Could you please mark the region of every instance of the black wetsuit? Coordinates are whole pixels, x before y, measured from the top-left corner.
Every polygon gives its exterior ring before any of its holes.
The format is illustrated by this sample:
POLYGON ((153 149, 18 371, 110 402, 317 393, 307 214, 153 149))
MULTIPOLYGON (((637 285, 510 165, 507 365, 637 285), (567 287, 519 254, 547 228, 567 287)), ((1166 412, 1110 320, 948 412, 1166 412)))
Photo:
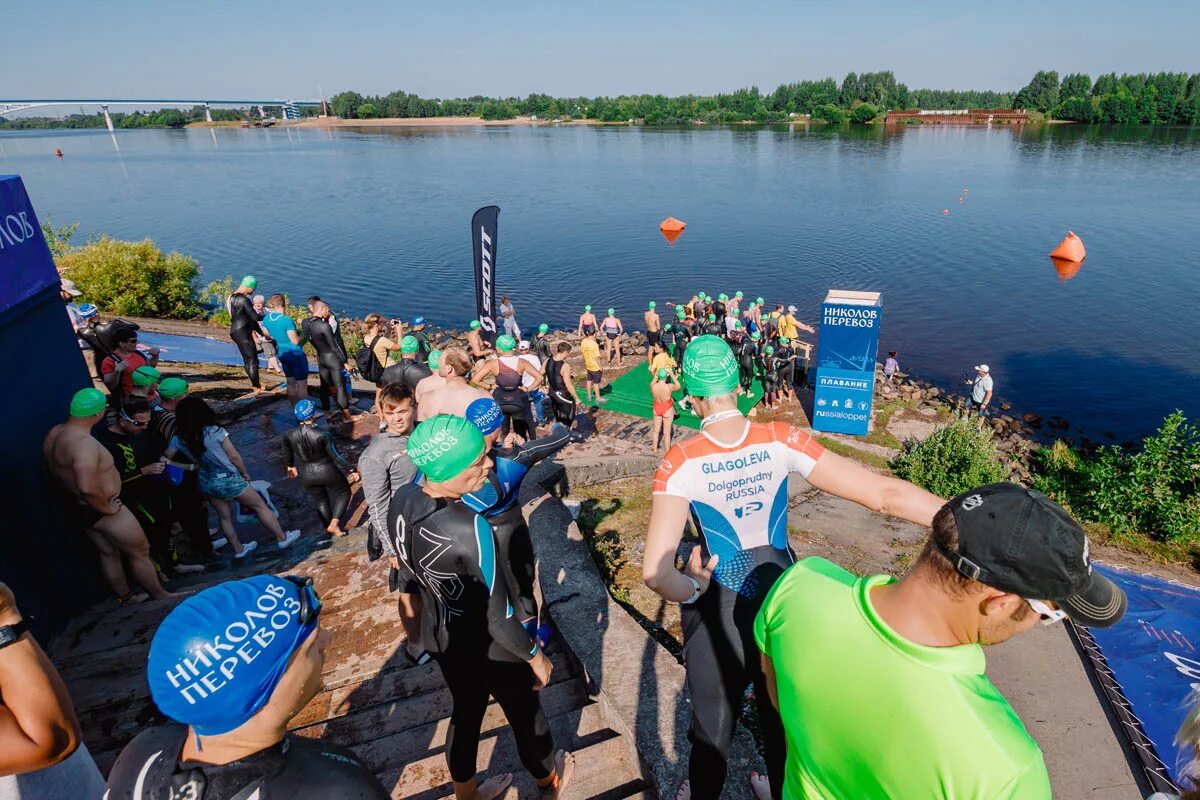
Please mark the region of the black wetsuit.
POLYGON ((696 335, 692 324, 685 321, 681 322, 675 324, 676 338, 676 344, 674 356, 677 365, 681 370, 684 355, 691 340, 696 335))
POLYGON ((215 765, 193 762, 180 762, 179 758, 188 735, 188 727, 174 722, 143 730, 122 751, 110 773, 105 797, 109 800, 307 800, 385 800, 391 796, 352 751, 324 741, 289 733, 278 744, 229 764, 215 765))
POLYGON ((419 583, 422 600, 422 642, 437 661, 452 696, 453 708, 446 746, 450 777, 460 783, 476 776, 479 735, 489 696, 496 698, 511 726, 521 761, 536 780, 547 778, 553 771, 553 741, 533 683, 533 675, 528 663, 540 651, 513 608, 514 593, 509 587, 506 572, 498 563, 496 538, 489 522, 461 501, 429 497, 417 485, 402 486, 391 499, 387 529, 400 560, 410 568, 419 583))
POLYGON ((522 389, 523 377, 519 370, 522 361, 519 356, 503 355, 498 357, 498 370, 495 377, 496 387, 493 391, 493 397, 504 413, 503 433, 507 436, 511 427, 526 440, 536 439, 536 424, 532 416, 529 395, 522 389), (513 364, 506 363, 506 359, 513 360, 513 364))
POLYGON ((565 361, 550 359, 545 366, 550 399, 552 403, 555 419, 562 424, 569 426, 573 423, 576 411, 576 403, 562 375, 562 369, 565 361))
POLYGON ((430 376, 432 372, 426 364, 409 358, 402 358, 400 361, 385 368, 377 384, 379 388, 395 384, 403 384, 415 393, 416 385, 425 378, 430 376))
POLYGON ((671 323, 671 329, 667 330, 665 326, 661 332, 660 341, 667 351, 674 358, 676 343, 675 323, 671 323))
POLYGON ((793 391, 795 382, 794 365, 795 349, 790 345, 780 345, 776 347, 775 356, 780 366, 778 370, 779 378, 779 389, 785 391, 793 391))
MULTIPOLYGON (((167 490, 171 500, 171 521, 178 522, 190 548, 190 558, 184 557, 180 560, 191 563, 195 560, 206 560, 212 558, 213 552, 208 530, 208 518, 205 499, 198 486, 198 472, 193 470, 183 471, 180 485, 168 484, 167 490)), ((160 455, 164 452, 177 429, 176 411, 157 410, 152 412, 151 422, 148 430, 155 438, 156 447, 160 455)), ((178 452, 174 460, 185 461, 187 457, 178 452)))
POLYGON ((110 452, 122 481, 120 496, 121 501, 137 518, 150 545, 151 554, 161 570, 168 571, 172 568, 174 560, 170 542, 171 498, 168 490, 169 482, 165 475, 144 475, 141 468, 157 462, 161 453, 156 436, 146 430, 127 435, 113 431, 110 427, 101 425, 92 435, 110 452))
POLYGON ((322 409, 328 411, 331 406, 330 395, 335 393, 339 409, 349 409, 350 401, 342 376, 342 372, 347 361, 346 349, 339 330, 334 330, 327 320, 315 317, 309 317, 302 322, 302 330, 304 335, 313 345, 317 355, 317 362, 321 388, 320 399, 322 409))
POLYGON ((752 386, 755 370, 755 365, 758 355, 758 345, 747 335, 742 341, 736 351, 739 362, 739 385, 744 391, 748 391, 752 386))
POLYGON ((723 339, 726 332, 723 323, 717 321, 705 323, 704 332, 709 335, 714 335, 723 339))
POLYGON ((338 451, 331 435, 311 424, 302 424, 284 434, 287 467, 296 467, 301 485, 314 500, 321 520, 327 526, 335 519, 342 524, 350 499, 350 489, 346 477, 338 466, 340 462, 348 471, 351 467, 338 451))
POLYGON ((409 334, 417 341, 418 347, 418 354, 420 363, 425 364, 427 361, 431 351, 431 344, 427 335, 424 331, 412 330, 409 334))
POLYGON ((718 300, 712 304, 712 312, 716 317, 717 322, 721 328, 721 335, 723 335, 725 331, 725 319, 727 312, 727 305, 722 301, 718 300))
POLYGON ((234 292, 229 299, 230 327, 230 335, 244 361, 244 368, 253 387, 260 388, 259 370, 257 348, 253 338, 255 333, 265 337, 269 336, 261 327, 258 316, 253 307, 253 302, 249 295, 234 292))
POLYGON ((538 334, 533 343, 533 352, 542 364, 543 368, 545 368, 546 363, 552 359, 553 355, 551 342, 548 337, 538 334))
POLYGON ((494 465, 484 486, 478 491, 463 497, 463 503, 487 517, 494 531, 497 547, 497 564, 505 571, 513 605, 526 629, 530 628, 529 622, 537 622, 537 603, 534 595, 535 561, 529 528, 518 501, 522 482, 533 466, 563 449, 570 441, 570 429, 563 425, 555 424, 550 434, 533 442, 507 449, 497 448, 490 453, 494 465))

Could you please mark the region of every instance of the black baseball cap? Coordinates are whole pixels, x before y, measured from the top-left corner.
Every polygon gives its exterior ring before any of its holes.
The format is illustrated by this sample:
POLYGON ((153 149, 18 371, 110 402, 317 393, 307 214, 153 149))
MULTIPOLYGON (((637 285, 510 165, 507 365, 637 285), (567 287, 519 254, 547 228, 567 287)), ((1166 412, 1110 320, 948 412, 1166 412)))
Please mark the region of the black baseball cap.
POLYGON ((934 545, 954 566, 961 575, 991 587, 1030 599, 1054 601, 1075 622, 1091 627, 1109 627, 1123 617, 1127 603, 1123 590, 1092 569, 1085 532, 1062 507, 1041 493, 1013 483, 993 483, 966 492, 948 501, 958 530, 957 550, 945 549, 934 537, 934 545))

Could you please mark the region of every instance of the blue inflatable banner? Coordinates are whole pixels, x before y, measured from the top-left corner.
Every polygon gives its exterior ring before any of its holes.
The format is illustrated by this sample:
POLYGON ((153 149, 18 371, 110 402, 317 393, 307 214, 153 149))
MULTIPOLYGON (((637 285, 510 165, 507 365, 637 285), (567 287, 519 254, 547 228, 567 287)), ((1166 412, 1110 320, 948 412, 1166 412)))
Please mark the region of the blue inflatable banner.
POLYGON ((42 231, 21 178, 15 175, 0 175, 0 315, 43 290, 60 282, 57 271, 44 239, 42 231))
POLYGON ((822 309, 812 424, 815 430, 866 436, 871 417, 875 365, 882 312, 882 305, 879 293, 831 290, 826 296, 822 309))
POLYGON ((1167 777, 1176 784, 1180 781, 1181 756, 1172 739, 1188 711, 1187 701, 1193 687, 1200 684, 1200 589, 1099 564, 1094 567, 1123 589, 1128 599, 1128 611, 1118 624, 1106 629, 1079 629, 1081 639, 1091 655, 1100 681, 1152 779, 1167 777))

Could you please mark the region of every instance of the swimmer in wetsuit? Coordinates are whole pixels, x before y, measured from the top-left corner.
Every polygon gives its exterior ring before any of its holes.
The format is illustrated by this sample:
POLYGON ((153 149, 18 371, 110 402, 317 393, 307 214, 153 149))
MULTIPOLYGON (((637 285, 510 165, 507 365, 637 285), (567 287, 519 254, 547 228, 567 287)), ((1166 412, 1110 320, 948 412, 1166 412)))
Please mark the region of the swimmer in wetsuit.
POLYGON ((575 759, 564 750, 555 751, 549 727, 540 706, 538 690, 548 684, 552 668, 550 661, 521 624, 505 569, 498 564, 496 539, 489 521, 464 502, 464 496, 483 489, 492 466, 482 433, 464 418, 441 415, 420 423, 409 438, 408 455, 426 477, 425 486, 404 485, 391 500, 387 528, 395 550, 415 575, 423 597, 422 642, 438 663, 454 703, 445 754, 457 798, 494 798, 507 789, 512 775, 496 776, 478 785, 476 776, 479 735, 490 696, 498 701, 511 727, 520 760, 546 796, 557 797, 570 782, 575 759))
POLYGON ((287 731, 300 721, 295 719, 323 687, 322 675, 330 633, 320 625, 321 602, 310 579, 265 575, 222 583, 204 590, 175 607, 158 626, 150 645, 146 674, 154 704, 170 721, 140 732, 121 752, 109 775, 105 800, 248 800, 252 798, 287 798, 291 800, 386 800, 391 795, 352 750, 287 731), (246 630, 238 645, 229 638, 246 630))
POLYGON ((347 533, 342 527, 351 495, 350 483, 358 480, 358 474, 338 451, 330 432, 319 430, 315 425, 316 404, 306 397, 295 405, 294 414, 300 425, 284 434, 287 476, 291 478, 299 478, 301 485, 314 500, 319 516, 331 536, 343 536, 347 533), (343 475, 339 464, 347 470, 348 475, 343 475))
POLYGON ((745 395, 750 393, 755 375, 755 368, 758 360, 760 335, 756 332, 743 337, 735 351, 738 359, 739 369, 739 386, 737 391, 738 395, 745 395))
POLYGON ((676 799, 719 798, 726 778, 729 749, 747 685, 753 683, 769 778, 755 778, 754 789, 761 796, 782 797, 786 745, 779 715, 771 700, 753 635, 754 618, 774 583, 793 561, 787 537, 788 474, 797 472, 816 488, 897 517, 928 526, 944 501, 909 483, 873 473, 857 463, 827 451, 808 433, 780 422, 752 423, 737 409, 738 363, 726 342, 706 335, 692 342, 683 367, 688 392, 702 421, 700 434, 668 450, 653 480, 654 495, 643 563, 643 576, 648 586, 667 601, 681 604, 685 667, 692 714, 689 778, 679 789, 676 799), (679 571, 674 563, 689 514, 701 540, 679 571))
POLYGON ((527 374, 540 384, 542 373, 529 361, 514 354, 518 343, 505 333, 496 340, 497 358, 487 362, 475 370, 472 382, 478 384, 490 377, 495 379, 495 387, 492 396, 505 412, 505 434, 508 434, 510 418, 517 433, 527 440, 535 439, 537 434, 528 397, 522 387, 523 379, 527 374))
POLYGON ((351 422, 350 400, 342 373, 352 368, 340 332, 333 328, 331 311, 327 303, 318 299, 312 303, 313 316, 302 321, 303 335, 312 343, 316 352, 320 386, 320 400, 322 409, 327 412, 331 409, 331 393, 335 395, 343 422, 351 422))
POLYGON ((571 432, 567 426, 555 423, 549 435, 534 442, 507 448, 496 446, 502 433, 503 413, 494 400, 480 399, 469 406, 465 417, 483 433, 493 466, 484 485, 480 489, 463 496, 464 503, 487 518, 493 528, 497 545, 497 563, 505 572, 514 607, 527 631, 534 632, 538 626, 538 611, 534 591, 535 561, 529 528, 519 503, 519 494, 524 478, 535 465, 563 449, 571 441, 571 432))
POLYGON ((590 336, 596 332, 597 328, 597 321, 590 305, 585 305, 584 311, 580 316, 578 322, 577 335, 584 336, 590 336))
POLYGON ((250 274, 242 278, 239 287, 229 296, 227 305, 230 318, 230 336, 236 345, 243 360, 245 370, 255 394, 263 394, 259 374, 258 349, 254 336, 259 336, 265 341, 274 341, 269 334, 260 324, 260 317, 256 312, 251 298, 257 286, 256 278, 250 274))
POLYGON ((549 393, 556 421, 569 427, 573 424, 577 407, 581 402, 574 385, 571 367, 567 360, 572 347, 569 342, 559 342, 554 356, 546 364, 546 375, 549 393))
POLYGON ((763 392, 762 403, 767 410, 771 410, 778 401, 778 384, 779 380, 778 367, 774 346, 768 344, 763 347, 758 362, 763 392))

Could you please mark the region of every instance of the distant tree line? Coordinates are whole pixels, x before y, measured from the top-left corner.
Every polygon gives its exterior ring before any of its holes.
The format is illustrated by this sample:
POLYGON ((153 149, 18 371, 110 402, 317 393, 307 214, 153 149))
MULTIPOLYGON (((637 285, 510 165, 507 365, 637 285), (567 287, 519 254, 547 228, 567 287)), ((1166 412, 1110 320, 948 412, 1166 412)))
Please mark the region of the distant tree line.
POLYGON ((1144 124, 1159 125, 1190 125, 1200 123, 1200 74, 1189 75, 1185 73, 1125 74, 1118 77, 1115 73, 1100 75, 1093 84, 1089 75, 1077 73, 1065 75, 1060 81, 1056 71, 1039 71, 1030 82, 1015 95, 1014 102, 1017 106, 1034 109, 1058 119, 1087 123, 1144 124))
MULTIPOLYGON (((1094 83, 1087 74, 1068 74, 1060 81, 1056 71, 1038 71, 1028 85, 1014 93, 976 90, 909 89, 891 71, 848 73, 840 84, 831 78, 783 84, 767 95, 754 86, 725 94, 669 96, 653 94, 588 97, 554 97, 541 93, 505 98, 474 97, 449 99, 426 98, 400 91, 374 96, 347 90, 331 97, 330 112, 344 119, 419 118, 477 116, 491 121, 531 115, 543 119, 586 119, 607 122, 634 121, 650 125, 702 123, 779 122, 805 115, 831 123, 870 122, 890 109, 1026 108, 1054 118, 1087 123, 1182 125, 1200 124, 1200 74, 1175 73, 1102 75, 1094 83)), ((116 127, 177 127, 205 118, 202 105, 188 111, 170 110, 111 114, 116 127)), ((0 128, 104 127, 102 114, 80 114, 60 119, 24 117, 0 122, 0 128)), ((247 110, 212 109, 214 121, 246 118, 247 110)), ((316 108, 303 107, 300 112, 307 117, 319 113, 316 108)), ((267 111, 279 117, 278 107, 267 111)))
MULTIPOLYGON (((188 110, 167 108, 156 111, 110 112, 114 127, 123 129, 146 128, 177 128, 206 119, 204 106, 198 105, 188 110)), ((21 116, 8 119, 0 116, 0 129, 35 129, 68 128, 83 129, 106 128, 102 111, 91 114, 78 113, 62 117, 21 116)), ((251 117, 251 109, 210 108, 213 121, 237 121, 251 117)), ((270 116, 281 117, 281 110, 278 106, 268 107, 263 110, 270 116)), ((301 115, 315 115, 320 110, 301 106, 301 115)))

